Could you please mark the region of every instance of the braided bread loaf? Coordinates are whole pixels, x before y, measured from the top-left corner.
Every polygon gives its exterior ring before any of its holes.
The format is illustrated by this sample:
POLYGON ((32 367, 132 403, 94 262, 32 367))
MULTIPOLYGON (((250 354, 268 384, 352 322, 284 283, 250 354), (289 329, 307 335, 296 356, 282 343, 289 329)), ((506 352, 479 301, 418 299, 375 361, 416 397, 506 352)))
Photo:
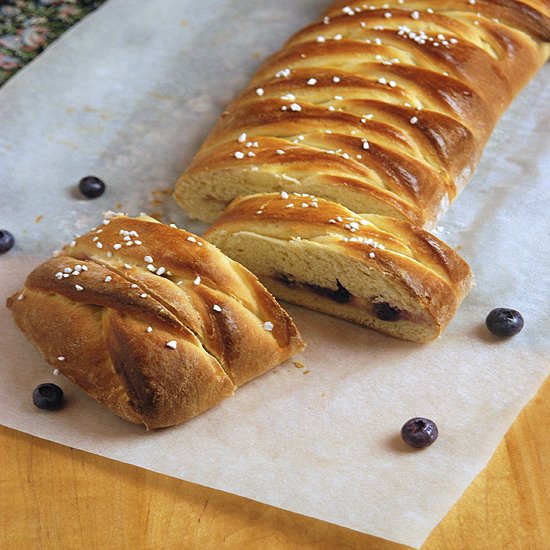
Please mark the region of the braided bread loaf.
POLYGON ((283 193, 254 195, 235 200, 204 235, 227 254, 252 270, 269 289, 279 298, 371 327, 380 332, 408 340, 426 342, 437 338, 453 316, 473 282, 469 267, 453 250, 429 233, 402 220, 374 214, 358 215, 340 205, 308 195, 283 193))
POLYGON ((95 399, 126 420, 155 428, 177 424, 200 413, 234 392, 235 388, 260 375, 302 349, 303 343, 291 319, 252 274, 205 241, 185 231, 160 224, 151 218, 116 216, 104 221, 104 225, 75 240, 58 256, 37 267, 29 276, 22 291, 7 300, 19 327, 40 350, 48 361, 95 399))
POLYGON ((492 129, 508 104, 547 59, 550 49, 550 4, 541 0, 397 0, 337 1, 320 20, 299 32, 261 67, 244 92, 229 106, 176 186, 175 198, 192 217, 211 222, 235 196, 284 190, 312 194, 339 203, 354 211, 390 215, 429 228, 471 176, 492 129))

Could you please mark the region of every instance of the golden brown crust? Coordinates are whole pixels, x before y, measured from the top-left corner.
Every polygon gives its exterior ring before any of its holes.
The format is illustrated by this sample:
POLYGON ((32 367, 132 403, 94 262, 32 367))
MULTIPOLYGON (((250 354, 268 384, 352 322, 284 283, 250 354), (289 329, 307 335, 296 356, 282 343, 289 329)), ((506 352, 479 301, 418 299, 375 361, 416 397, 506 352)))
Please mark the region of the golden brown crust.
POLYGON ((162 225, 150 218, 116 216, 106 220, 104 225, 75 240, 58 256, 37 267, 28 277, 23 290, 7 300, 19 327, 40 350, 48 361, 97 400, 125 419, 155 428, 177 424, 211 407, 232 393, 236 387, 263 373, 303 348, 303 343, 292 321, 255 277, 205 241, 183 230, 162 225))
POLYGON ((405 3, 374 1, 365 6, 364 2, 336 2, 320 20, 301 30, 263 64, 241 95, 230 105, 176 186, 175 198, 193 216, 210 222, 235 196, 284 189, 311 193, 343 204, 355 211, 387 214, 424 226, 430 226, 469 180, 492 129, 508 104, 547 59, 550 49, 550 11, 546 2, 505 0, 443 0, 437 3, 414 0, 405 3), (366 151, 361 146, 366 141, 370 146, 366 151))
MULTIPOLYGON (((472 276, 468 264, 447 245, 426 231, 401 220, 379 215, 358 215, 338 204, 300 194, 283 194, 268 194, 243 197, 235 200, 208 231, 205 236, 230 255, 234 248, 227 246, 227 241, 236 242, 240 235, 253 235, 286 242, 290 245, 297 240, 310 242, 336 252, 343 264, 353 262, 364 271, 377 270, 386 282, 406 293, 408 301, 425 316, 423 322, 431 324, 420 334, 399 336, 424 341, 437 337, 449 322, 472 285, 472 276)), ((377 325, 377 329, 396 336, 393 325, 385 331, 377 325)), ((262 280, 276 274, 261 272, 257 272, 262 280)), ((311 261, 304 250, 304 262, 311 261)), ((235 257, 247 265, 243 257, 235 257)), ((311 281, 304 281, 309 285, 318 283, 311 281)), ((272 286, 276 294, 279 287, 272 286)))

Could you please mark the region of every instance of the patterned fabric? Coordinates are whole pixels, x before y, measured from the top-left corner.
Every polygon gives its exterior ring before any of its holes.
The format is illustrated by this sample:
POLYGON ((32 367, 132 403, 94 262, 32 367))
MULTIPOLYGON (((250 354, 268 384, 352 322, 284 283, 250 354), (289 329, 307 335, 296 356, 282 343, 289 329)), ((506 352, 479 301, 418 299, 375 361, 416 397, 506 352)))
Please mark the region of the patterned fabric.
POLYGON ((27 63, 33 59, 68 28, 102 4, 106 0, 0 0, 0 86, 27 63))

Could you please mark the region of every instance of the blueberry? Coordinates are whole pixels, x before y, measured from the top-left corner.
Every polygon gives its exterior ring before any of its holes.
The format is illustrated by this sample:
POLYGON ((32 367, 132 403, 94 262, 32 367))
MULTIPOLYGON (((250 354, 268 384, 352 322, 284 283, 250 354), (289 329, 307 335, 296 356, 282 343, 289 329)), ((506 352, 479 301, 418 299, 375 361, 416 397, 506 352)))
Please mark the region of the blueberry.
POLYGON ((104 193, 105 189, 105 183, 100 179, 94 176, 88 176, 81 179, 79 183, 79 190, 85 197, 90 198, 95 198, 100 196, 104 193))
POLYGON ((13 236, 9 231, 5 230, 0 230, 0 255, 8 251, 14 246, 15 240, 13 236))
POLYGON ((438 438, 438 430, 436 424, 431 420, 426 418, 416 417, 407 421, 403 426, 401 430, 401 436, 404 442, 415 448, 423 448, 432 444, 438 438))
POLYGON ((55 410, 61 408, 63 401, 63 392, 61 388, 53 383, 44 383, 46 384, 41 384, 36 387, 33 392, 33 404, 40 409, 51 410, 55 410))
POLYGON ((336 279, 337 286, 337 290, 332 292, 331 298, 335 301, 343 304, 347 303, 351 301, 352 297, 349 291, 336 279))
POLYGON ((513 309, 503 308, 496 308, 489 313, 486 319, 486 326, 491 333, 502 338, 507 338, 518 334, 522 329, 524 325, 524 320, 521 313, 513 309))
POLYGON ((351 301, 352 297, 348 290, 336 279, 337 289, 338 290, 334 290, 316 285, 307 285, 308 288, 317 294, 329 298, 335 302, 343 304, 347 303, 351 301))
POLYGON ((373 306, 375 314, 380 320, 387 321, 395 321, 399 319, 401 311, 397 307, 392 307, 389 303, 385 302, 374 302, 373 306))

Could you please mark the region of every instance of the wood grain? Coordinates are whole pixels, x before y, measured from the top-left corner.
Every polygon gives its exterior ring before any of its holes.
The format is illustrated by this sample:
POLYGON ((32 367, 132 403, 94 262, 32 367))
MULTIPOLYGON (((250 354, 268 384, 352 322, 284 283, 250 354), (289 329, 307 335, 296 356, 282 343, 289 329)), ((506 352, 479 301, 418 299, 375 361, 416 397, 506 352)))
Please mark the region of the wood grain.
MULTIPOLYGON (((406 547, 219 491, 174 479, 49 442, 0 426, 0 442, 3 451, 0 455, 0 548, 5 549, 141 549, 292 549, 350 549, 397 550, 406 547)), ((487 466, 424 544, 423 550, 550 550, 550 377, 539 392, 518 417, 487 466)))

